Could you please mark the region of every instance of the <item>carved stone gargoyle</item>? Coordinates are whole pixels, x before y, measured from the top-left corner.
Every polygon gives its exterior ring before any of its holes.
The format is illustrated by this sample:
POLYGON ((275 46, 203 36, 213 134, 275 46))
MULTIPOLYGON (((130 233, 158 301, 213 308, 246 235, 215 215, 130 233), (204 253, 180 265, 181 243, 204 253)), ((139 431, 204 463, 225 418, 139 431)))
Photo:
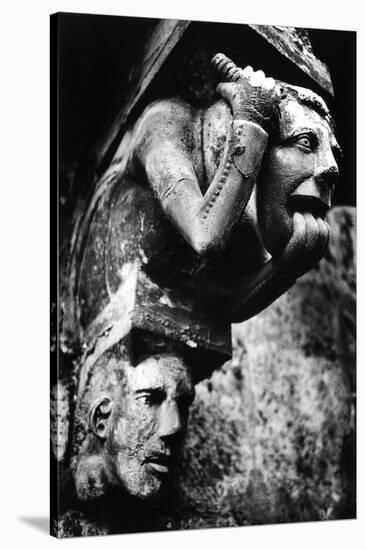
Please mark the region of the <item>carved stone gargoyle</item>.
POLYGON ((86 499, 103 494, 108 484, 118 485, 134 496, 148 499, 158 495, 174 462, 169 462, 183 439, 194 383, 205 377, 231 357, 231 323, 240 322, 260 312, 320 260, 328 245, 329 231, 325 218, 338 174, 336 157, 339 152, 332 120, 324 101, 312 91, 278 82, 251 68, 241 69, 219 53, 212 61, 220 83, 216 89, 221 97, 207 109, 197 109, 178 99, 165 99, 151 104, 122 140, 110 166, 97 184, 88 209, 75 230, 70 282, 74 319, 84 351, 80 366, 75 417, 73 468, 79 497, 86 499), (125 440, 133 441, 133 431, 153 444, 146 455, 139 453, 139 444, 132 450, 125 440), (174 429, 160 429, 167 412, 174 429), (146 420, 154 406, 157 412, 146 420))

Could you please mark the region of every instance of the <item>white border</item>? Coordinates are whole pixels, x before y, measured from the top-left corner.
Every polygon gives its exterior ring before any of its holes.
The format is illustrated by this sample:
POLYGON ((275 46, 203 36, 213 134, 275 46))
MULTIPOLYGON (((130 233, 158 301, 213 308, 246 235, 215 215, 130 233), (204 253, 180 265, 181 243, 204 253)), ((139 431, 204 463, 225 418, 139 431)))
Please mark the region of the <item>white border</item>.
MULTIPOLYGON (((330 548, 361 548, 365 508, 361 486, 366 486, 363 472, 365 441, 360 428, 358 436, 359 458, 359 520, 352 521, 269 526, 81 539, 59 542, 18 518, 27 517, 46 517, 48 513, 48 303, 49 238, 48 234, 49 170, 49 13, 64 11, 251 23, 290 25, 307 27, 357 30, 359 50, 358 75, 364 93, 364 30, 361 26, 364 19, 360 1, 352 0, 338 4, 330 1, 308 0, 304 2, 293 0, 241 2, 202 3, 192 0, 176 3, 157 0, 110 1, 80 0, 16 2, 3 3, 1 12, 0 83, 2 175, 0 198, 1 276, 1 385, 1 448, 0 519, 2 527, 0 537, 3 548, 20 547, 43 549, 55 544, 115 548, 125 545, 137 548, 163 548, 206 545, 212 548, 243 544, 248 548, 330 548)), ((364 255, 359 247, 359 336, 365 334, 361 304, 365 304, 363 287, 364 255)), ((358 359, 359 425, 363 425, 365 409, 362 398, 365 379, 361 354, 358 359)), ((364 183, 359 173, 358 200, 359 212, 365 202, 364 183)), ((364 121, 363 95, 359 87, 358 121, 364 121)), ((365 234, 363 216, 359 216, 359 242, 365 234)), ((364 140, 359 130, 359 153, 362 161, 364 140)))

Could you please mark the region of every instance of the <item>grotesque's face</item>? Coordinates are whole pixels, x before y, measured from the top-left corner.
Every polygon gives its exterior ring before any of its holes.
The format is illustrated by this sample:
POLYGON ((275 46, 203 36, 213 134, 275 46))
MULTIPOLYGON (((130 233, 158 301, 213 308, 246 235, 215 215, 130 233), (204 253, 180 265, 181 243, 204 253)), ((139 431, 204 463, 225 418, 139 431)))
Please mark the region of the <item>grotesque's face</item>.
POLYGON ((106 439, 107 458, 115 479, 129 494, 143 500, 150 500, 159 497, 176 466, 182 447, 187 426, 189 407, 194 398, 194 388, 188 368, 180 358, 171 354, 163 354, 149 357, 135 367, 126 366, 126 383, 119 396, 114 403, 106 439))
POLYGON ((280 253, 291 238, 293 229, 293 215, 295 211, 306 212, 315 218, 323 218, 331 205, 331 195, 338 176, 338 167, 334 156, 339 148, 333 133, 326 119, 309 107, 290 98, 280 104, 281 116, 279 133, 263 161, 258 186, 258 221, 265 247, 274 257, 280 253))

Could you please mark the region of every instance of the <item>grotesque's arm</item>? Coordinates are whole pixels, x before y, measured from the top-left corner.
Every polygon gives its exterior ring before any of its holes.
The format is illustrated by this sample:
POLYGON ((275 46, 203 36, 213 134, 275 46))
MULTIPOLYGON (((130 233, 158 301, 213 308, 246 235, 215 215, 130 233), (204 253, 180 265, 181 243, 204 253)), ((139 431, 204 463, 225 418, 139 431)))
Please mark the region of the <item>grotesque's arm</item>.
POLYGON ((335 137, 328 110, 323 100, 310 91, 292 87, 287 85, 289 96, 284 93, 279 107, 282 121, 262 168, 261 180, 257 192, 257 213, 264 244, 272 256, 272 260, 248 280, 227 292, 225 303, 228 317, 234 322, 240 322, 258 313, 291 287, 297 279, 311 269, 322 257, 327 247, 329 239, 329 229, 324 215, 331 204, 331 193, 338 176, 338 167, 336 159, 340 149, 335 137))
POLYGON ((309 271, 322 257, 329 243, 329 228, 327 222, 319 217, 316 221, 310 214, 295 212, 293 220, 294 225, 293 235, 282 254, 277 258, 271 260, 251 279, 235 289, 230 289, 226 296, 225 305, 227 315, 233 323, 245 321, 257 314, 268 306, 291 287, 295 283, 297 278, 309 271))
POLYGON ((203 197, 194 166, 195 144, 194 134, 196 121, 193 110, 185 104, 173 100, 159 103, 141 120, 139 138, 136 147, 136 154, 145 170, 149 182, 167 215, 183 236, 196 252, 201 254, 212 248, 216 249, 224 246, 231 230, 239 218, 245 207, 252 191, 267 141, 267 132, 268 114, 272 109, 274 102, 274 80, 266 78, 263 72, 254 73, 252 68, 242 71, 241 78, 236 82, 220 84, 217 91, 229 102, 233 113, 233 120, 228 129, 221 162, 212 182, 203 197))

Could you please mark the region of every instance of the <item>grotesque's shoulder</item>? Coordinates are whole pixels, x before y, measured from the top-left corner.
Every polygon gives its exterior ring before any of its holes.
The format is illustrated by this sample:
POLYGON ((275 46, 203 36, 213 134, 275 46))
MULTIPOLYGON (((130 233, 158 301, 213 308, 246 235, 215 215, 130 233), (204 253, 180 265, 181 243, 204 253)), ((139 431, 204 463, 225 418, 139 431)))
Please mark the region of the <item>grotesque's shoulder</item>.
POLYGON ((167 98, 158 100, 148 105, 144 111, 140 118, 140 123, 144 123, 154 117, 173 118, 178 117, 178 119, 194 116, 196 112, 195 108, 185 101, 177 97, 175 98, 167 98))
POLYGON ((147 139, 155 138, 159 140, 166 138, 169 139, 180 139, 188 134, 190 134, 194 131, 195 123, 197 116, 197 110, 187 103, 180 99, 176 98, 170 98, 157 101, 151 104, 146 108, 137 122, 134 129, 136 147, 138 147, 145 143, 147 139))

